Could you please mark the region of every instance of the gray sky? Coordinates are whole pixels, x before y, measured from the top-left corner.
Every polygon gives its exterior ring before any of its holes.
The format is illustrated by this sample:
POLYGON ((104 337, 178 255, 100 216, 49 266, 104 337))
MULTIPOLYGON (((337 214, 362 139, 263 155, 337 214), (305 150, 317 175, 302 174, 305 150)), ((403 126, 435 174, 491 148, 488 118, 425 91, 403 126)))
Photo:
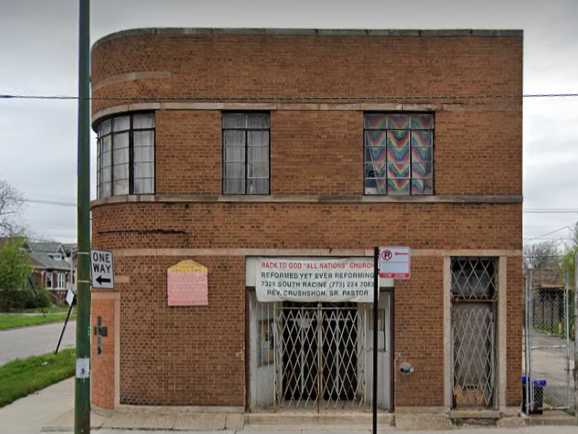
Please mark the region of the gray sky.
MULTIPOLYGON (((312 0, 256 0, 249 2, 217 0, 189 1, 179 0, 92 0, 91 34, 93 41, 111 32, 138 27, 296 27, 319 28, 505 28, 524 30, 524 93, 578 92, 578 0, 437 0, 395 0, 318 1, 312 0)), ((0 176, 22 192, 27 199, 74 203, 76 188, 76 103, 69 101, 40 101, 0 100, 0 176)), ((77 0, 3 0, 0 15, 0 26, 3 36, 0 40, 0 93, 75 95, 77 79, 77 0)), ((527 99, 524 103, 524 184, 525 208, 578 208, 578 200, 574 186, 578 164, 578 98, 558 99, 527 99)), ((65 241, 75 241, 75 208, 28 203, 23 211, 25 223, 34 235, 65 241)), ((524 218, 524 237, 533 242, 533 238, 576 222, 578 214, 526 214, 524 218)), ((569 230, 562 230, 547 237, 553 239, 569 238, 569 230)))

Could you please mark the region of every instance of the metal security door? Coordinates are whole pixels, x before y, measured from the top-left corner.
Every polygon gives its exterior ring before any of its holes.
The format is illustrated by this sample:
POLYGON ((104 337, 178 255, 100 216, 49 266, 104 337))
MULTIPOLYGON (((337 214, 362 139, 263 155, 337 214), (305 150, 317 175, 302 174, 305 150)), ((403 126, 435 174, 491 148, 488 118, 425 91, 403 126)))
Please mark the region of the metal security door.
POLYGON ((287 303, 277 307, 276 324, 277 335, 276 356, 276 372, 275 397, 277 406, 293 408, 340 408, 359 405, 365 402, 366 393, 364 369, 366 321, 365 312, 360 310, 356 305, 320 303, 316 305, 296 304, 287 303))
POLYGON ((496 383, 496 327, 497 295, 497 266, 495 258, 462 258, 452 258, 451 304, 452 366, 452 398, 453 408, 493 408, 496 403, 495 395, 496 383))

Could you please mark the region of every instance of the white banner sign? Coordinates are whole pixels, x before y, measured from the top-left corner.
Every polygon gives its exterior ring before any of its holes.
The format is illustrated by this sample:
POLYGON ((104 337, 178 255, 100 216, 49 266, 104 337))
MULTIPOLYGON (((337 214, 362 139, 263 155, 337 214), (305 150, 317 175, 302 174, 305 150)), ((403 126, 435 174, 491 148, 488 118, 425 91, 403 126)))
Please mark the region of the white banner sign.
POLYGON ((258 302, 275 302, 285 300, 303 302, 360 302, 369 303, 373 302, 373 258, 310 258, 306 259, 290 258, 262 258, 257 261, 256 278, 256 291, 258 302))

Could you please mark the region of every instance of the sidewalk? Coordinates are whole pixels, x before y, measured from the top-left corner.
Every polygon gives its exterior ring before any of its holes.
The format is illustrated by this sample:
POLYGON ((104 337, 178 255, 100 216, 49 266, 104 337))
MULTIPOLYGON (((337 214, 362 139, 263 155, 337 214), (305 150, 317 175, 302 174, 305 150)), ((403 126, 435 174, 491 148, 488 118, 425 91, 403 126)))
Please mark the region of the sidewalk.
MULTIPOLYGON (((74 379, 68 379, 22 399, 0 409, 0 434, 38 434, 42 432, 72 432, 74 396, 74 379)), ((200 434, 205 433, 238 434, 323 434, 331 433, 340 434, 369 434, 371 426, 335 426, 275 425, 246 425, 242 430, 226 429, 226 426, 210 428, 204 431, 192 431, 178 430, 179 426, 171 425, 159 430, 136 430, 128 429, 130 425, 119 429, 103 428, 106 424, 102 417, 95 415, 92 419, 94 427, 92 431, 99 434, 168 434, 183 433, 200 434)), ((416 434, 487 434, 578 434, 578 426, 540 426, 509 428, 479 427, 438 431, 411 431, 416 434)), ((382 426, 379 431, 384 433, 397 432, 404 432, 391 427, 382 426)), ((144 420, 132 420, 134 426, 143 426, 144 420)))
POLYGON ((0 409, 0 434, 36 434, 40 432, 43 427, 58 415, 74 408, 74 379, 71 378, 30 395, 0 409))

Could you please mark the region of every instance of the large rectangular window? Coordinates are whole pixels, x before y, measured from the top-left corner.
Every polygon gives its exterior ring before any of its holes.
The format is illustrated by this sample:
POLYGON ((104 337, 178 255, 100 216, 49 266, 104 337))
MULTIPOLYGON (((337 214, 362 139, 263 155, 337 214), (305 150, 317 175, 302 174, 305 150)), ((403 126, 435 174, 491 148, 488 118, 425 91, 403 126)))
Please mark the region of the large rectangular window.
POLYGON ((98 199, 116 195, 139 194, 154 193, 154 158, 155 124, 154 113, 136 113, 112 117, 102 121, 96 126, 97 138, 97 195, 98 199))
POLYGON ((432 114, 426 113, 381 113, 371 112, 364 115, 364 194, 375 195, 433 195, 433 151, 434 119, 432 114))
POLYGON ((222 177, 223 194, 270 194, 270 113, 254 112, 224 112, 222 120, 223 159, 222 177))

